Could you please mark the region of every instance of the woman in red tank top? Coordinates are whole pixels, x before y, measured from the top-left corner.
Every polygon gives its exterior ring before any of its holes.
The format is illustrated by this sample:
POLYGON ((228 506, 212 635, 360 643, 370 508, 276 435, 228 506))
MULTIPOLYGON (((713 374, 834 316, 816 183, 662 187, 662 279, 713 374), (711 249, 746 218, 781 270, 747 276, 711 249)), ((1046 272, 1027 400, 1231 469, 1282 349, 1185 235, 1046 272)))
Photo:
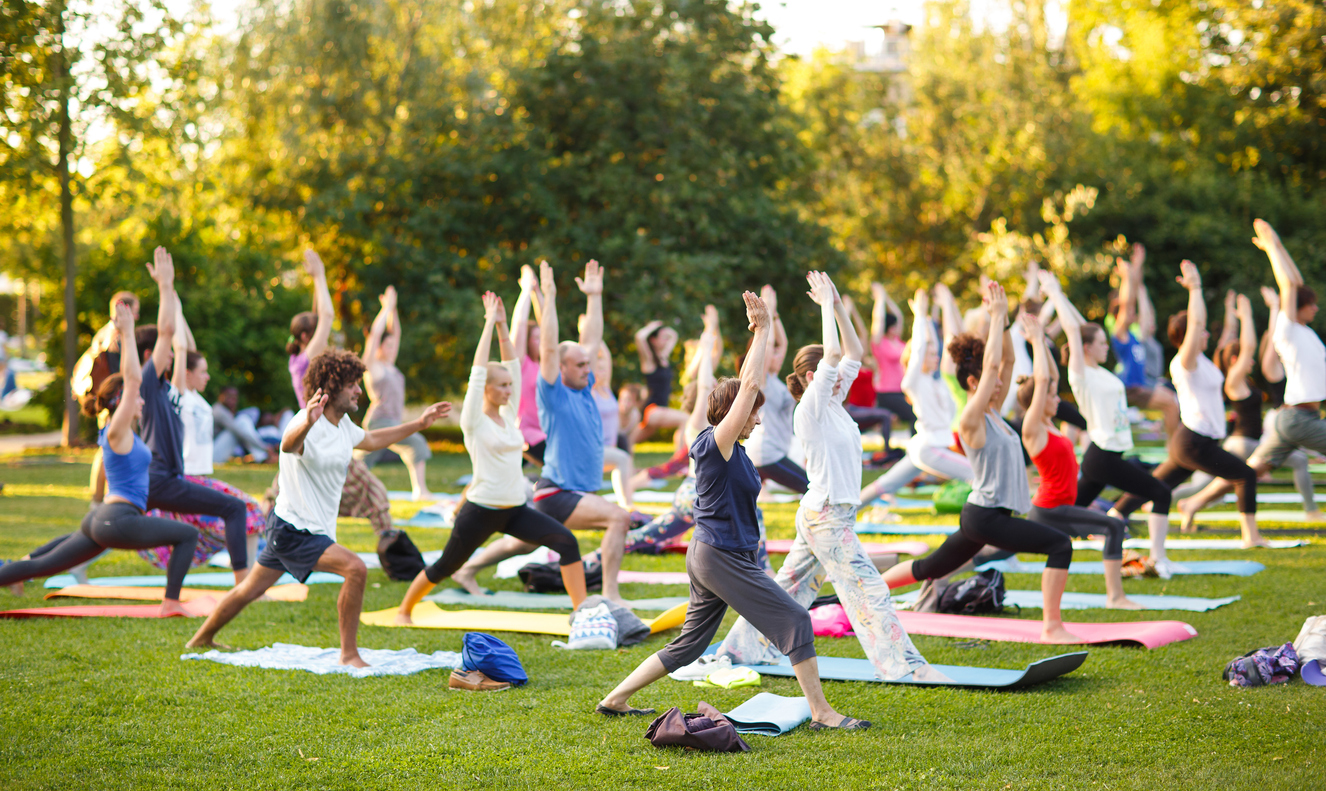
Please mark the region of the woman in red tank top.
POLYGON ((1048 350, 1045 335, 1036 317, 1024 311, 1020 317, 1026 337, 1033 350, 1033 376, 1018 379, 1018 403, 1026 410, 1022 430, 1023 444, 1042 478, 1027 519, 1084 539, 1093 533, 1106 535, 1103 553, 1108 608, 1141 609, 1124 595, 1122 583, 1122 546, 1127 527, 1123 521, 1094 510, 1075 506, 1079 467, 1072 443, 1054 427, 1053 420, 1058 404, 1058 370, 1048 350))

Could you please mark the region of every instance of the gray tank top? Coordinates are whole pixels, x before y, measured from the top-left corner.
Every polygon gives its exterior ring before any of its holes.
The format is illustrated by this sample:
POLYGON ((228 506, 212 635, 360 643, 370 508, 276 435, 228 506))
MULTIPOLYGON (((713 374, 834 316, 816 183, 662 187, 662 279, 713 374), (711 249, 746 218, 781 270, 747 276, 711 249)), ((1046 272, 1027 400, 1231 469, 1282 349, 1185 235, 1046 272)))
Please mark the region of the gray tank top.
POLYGON ((365 376, 371 402, 364 419, 366 424, 375 419, 399 422, 403 419, 405 395, 405 382, 403 374, 395 365, 381 363, 383 375, 379 377, 365 376))
POLYGON ((1020 436, 1006 422, 988 412, 984 415, 986 423, 986 443, 981 449, 972 449, 962 445, 973 470, 973 489, 968 499, 970 504, 990 508, 1006 508, 1015 513, 1026 513, 1032 507, 1020 436))

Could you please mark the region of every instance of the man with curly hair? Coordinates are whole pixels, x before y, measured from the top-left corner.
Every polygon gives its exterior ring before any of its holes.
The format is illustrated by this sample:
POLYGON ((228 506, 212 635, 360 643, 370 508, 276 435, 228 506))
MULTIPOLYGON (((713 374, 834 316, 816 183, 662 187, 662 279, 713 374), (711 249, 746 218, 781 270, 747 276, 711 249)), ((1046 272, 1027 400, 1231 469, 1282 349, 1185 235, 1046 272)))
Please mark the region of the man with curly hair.
POLYGON ((366 432, 347 417, 358 408, 364 365, 356 355, 345 350, 328 349, 312 359, 303 379, 304 391, 312 394, 304 408, 292 418, 281 440, 279 460, 280 491, 268 519, 267 544, 252 572, 224 598, 187 645, 191 647, 224 647, 213 642, 217 632, 286 573, 303 583, 314 570, 337 574, 345 578, 337 602, 341 647, 340 664, 362 667, 368 666, 359 656, 356 638, 366 577, 366 565, 352 552, 336 542, 336 517, 353 450, 375 451, 426 428, 450 413, 451 404, 442 401, 431 405, 414 421, 366 432))

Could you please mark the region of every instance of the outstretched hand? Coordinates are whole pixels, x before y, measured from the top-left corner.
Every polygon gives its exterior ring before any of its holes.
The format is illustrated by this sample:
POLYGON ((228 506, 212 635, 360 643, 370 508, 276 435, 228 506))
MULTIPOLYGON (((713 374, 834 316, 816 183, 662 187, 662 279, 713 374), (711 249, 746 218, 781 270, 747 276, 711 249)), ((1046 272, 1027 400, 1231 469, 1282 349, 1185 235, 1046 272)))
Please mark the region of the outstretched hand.
POLYGON ((999 283, 989 279, 985 286, 982 301, 984 306, 990 314, 992 322, 997 320, 1001 321, 1007 317, 1008 307, 1007 297, 1003 288, 999 283))
POLYGON ((1043 291, 1047 293, 1061 293, 1061 288, 1060 283, 1053 273, 1045 270, 1041 270, 1038 275, 1040 284, 1043 291))
POLYGON ((710 334, 717 335, 719 331, 719 315, 715 306, 711 304, 706 304, 703 316, 703 322, 704 332, 710 334))
POLYGON ((305 250, 303 267, 306 272, 315 279, 325 277, 325 265, 317 252, 310 248, 305 250))
POLYGON ((306 402, 306 407, 309 425, 315 423, 323 414, 329 399, 329 395, 325 394, 319 387, 306 402))
POLYGON ((494 324, 503 324, 507 321, 504 306, 501 298, 493 292, 489 291, 481 295, 485 310, 485 321, 494 324))
POLYGON ((556 292, 555 280, 552 268, 546 260, 541 260, 539 264, 540 270, 540 287, 545 299, 549 299, 555 296, 556 292))
POLYGON ((807 273, 807 280, 811 289, 806 293, 815 303, 821 306, 832 306, 835 302, 836 292, 831 281, 825 273, 813 270, 807 273))
POLYGON ((1024 337, 1029 341, 1035 341, 1042 337, 1044 334, 1039 316, 1031 311, 1024 310, 1019 313, 1018 319, 1023 330, 1024 337))
POLYGON ((1280 307, 1280 301, 1279 294, 1275 289, 1265 286, 1261 286, 1260 292, 1263 299, 1268 308, 1272 310, 1278 310, 1280 307))
POLYGON ((1234 314, 1236 310, 1236 292, 1232 289, 1227 289, 1224 301, 1225 310, 1227 315, 1234 314))
POLYGON ((1135 270, 1140 271, 1144 264, 1146 257, 1146 249, 1142 243, 1137 242, 1133 244, 1131 252, 1131 265, 1135 270))
POLYGON ((604 270, 596 260, 592 259, 586 263, 583 278, 577 277, 575 281, 580 290, 588 296, 601 295, 603 291, 603 284, 604 270))
POLYGON ((539 280, 532 267, 528 265, 522 265, 520 271, 519 284, 522 290, 532 292, 538 290, 539 286, 539 280))
POLYGON ((1202 288, 1202 284, 1200 275, 1195 264, 1189 260, 1184 259, 1181 263, 1181 275, 1176 278, 1176 282, 1189 291, 1197 291, 1202 288))
POLYGON ((1242 322, 1251 322, 1253 317, 1251 301, 1246 295, 1238 294, 1236 300, 1236 314, 1242 322))
POLYGON ((395 309, 398 303, 398 295, 394 286, 388 286, 379 298, 382 308, 389 311, 395 309))
POLYGON ((761 298, 764 301, 771 316, 777 315, 777 299, 775 291, 771 285, 767 284, 762 287, 760 292, 761 298))
POLYGON ((450 413, 453 405, 449 402, 437 402, 426 408, 419 418, 422 428, 426 428, 430 426, 438 420, 446 418, 450 413))
POLYGON ((765 303, 753 292, 747 291, 743 294, 748 320, 748 330, 755 332, 766 329, 770 326, 771 320, 765 303))
POLYGON ((908 301, 909 307, 915 317, 923 317, 927 315, 929 308, 929 296, 927 290, 923 288, 918 288, 915 293, 914 297, 908 301))
POLYGON ((1270 224, 1261 219, 1254 219, 1254 228, 1256 235, 1253 240, 1254 244, 1265 252, 1270 252, 1281 242, 1278 234, 1270 224))
POLYGON ((154 251, 154 261, 146 265, 150 275, 160 287, 167 288, 173 285, 174 273, 173 258, 163 246, 157 246, 154 251))
POLYGON ((117 302, 115 307, 116 309, 113 319, 114 326, 121 337, 128 335, 132 335, 134 331, 134 319, 132 311, 124 302, 117 302))

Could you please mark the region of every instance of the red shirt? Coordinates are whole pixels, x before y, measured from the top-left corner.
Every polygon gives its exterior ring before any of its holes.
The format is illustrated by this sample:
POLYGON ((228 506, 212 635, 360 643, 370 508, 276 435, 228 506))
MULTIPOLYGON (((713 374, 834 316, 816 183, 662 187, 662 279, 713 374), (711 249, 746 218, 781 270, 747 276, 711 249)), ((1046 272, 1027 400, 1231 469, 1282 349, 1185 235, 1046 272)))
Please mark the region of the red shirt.
POLYGON ((1041 482, 1033 501, 1034 506, 1047 509, 1074 504, 1077 496, 1078 464, 1072 443, 1062 435, 1047 431, 1047 442, 1040 454, 1032 458, 1041 477, 1041 482))
POLYGON ((873 384, 871 372, 862 370, 850 387, 846 403, 856 406, 872 408, 876 407, 876 392, 873 384))

